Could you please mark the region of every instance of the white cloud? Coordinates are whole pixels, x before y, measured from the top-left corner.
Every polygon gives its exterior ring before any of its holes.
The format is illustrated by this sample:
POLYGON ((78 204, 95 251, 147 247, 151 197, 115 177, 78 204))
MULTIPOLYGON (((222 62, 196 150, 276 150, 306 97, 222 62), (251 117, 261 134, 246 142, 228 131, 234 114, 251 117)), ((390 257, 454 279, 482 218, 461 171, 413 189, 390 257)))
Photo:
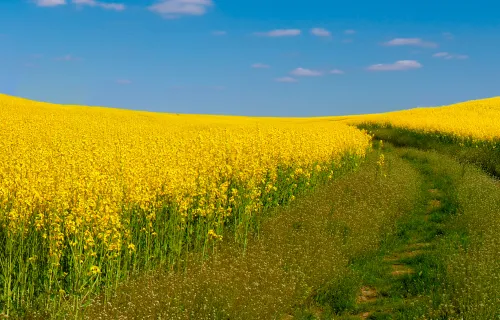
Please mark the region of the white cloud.
POLYGON ((115 82, 118 84, 125 85, 131 84, 132 82, 131 80, 127 79, 119 79, 115 82))
POLYGON ((298 80, 294 78, 290 77, 279 77, 281 78, 276 78, 275 80, 276 82, 280 82, 289 83, 298 82, 298 80))
POLYGON ((356 32, 356 31, 352 29, 347 29, 349 30, 345 30, 344 33, 350 35, 355 34, 356 32))
POLYGON ((412 60, 401 60, 399 61, 394 62, 396 63, 388 64, 375 64, 368 67, 368 70, 373 71, 402 71, 421 68, 422 66, 418 61, 412 60))
POLYGON ((34 2, 37 6, 44 7, 52 7, 62 5, 66 5, 66 0, 34 0, 34 2))
POLYGON ((331 35, 330 31, 327 30, 323 28, 312 28, 310 31, 313 35, 321 37, 330 37, 331 35))
POLYGON ((209 7, 213 6, 213 0, 159 0, 153 5, 148 7, 149 10, 158 14, 166 18, 177 18, 183 16, 199 16, 204 15, 209 7))
POLYGON ((331 74, 344 74, 345 72, 341 70, 337 69, 334 69, 329 72, 331 74))
POLYGON ((124 4, 116 3, 107 3, 97 2, 96 4, 100 7, 104 9, 119 11, 123 11, 126 8, 124 4))
POLYGON ((437 43, 429 42, 425 41, 420 38, 396 38, 384 43, 385 45, 390 46, 404 46, 406 45, 424 47, 437 47, 437 43))
POLYGON ((212 35, 217 36, 222 36, 227 35, 227 32, 222 30, 216 30, 218 31, 214 31, 213 30, 212 35))
MULTIPOLYGON (((120 3, 108 3, 95 0, 71 0, 72 3, 78 6, 100 7, 104 9, 110 10, 121 11, 126 9, 125 5, 120 3)), ((53 7, 61 5, 66 5, 68 0, 33 0, 36 5, 42 7, 53 7)))
POLYGON ((297 36, 301 34, 301 30, 297 29, 276 29, 266 32, 260 32, 254 33, 255 35, 271 37, 280 37, 293 36, 297 36))
POLYGON ((98 7, 109 10, 122 11, 126 8, 124 4, 118 3, 107 3, 95 0, 72 0, 72 4, 83 6, 98 7))
POLYGON ((297 76, 321 76, 322 74, 322 72, 314 70, 302 68, 300 67, 291 71, 290 74, 297 76))
POLYGON ((445 57, 449 55, 449 53, 447 52, 439 52, 434 54, 433 53, 433 57, 445 57))
POLYGON ((260 63, 255 63, 250 67, 255 68, 270 68, 270 66, 266 64, 260 63))
POLYGON ((451 54, 447 52, 439 52, 434 54, 433 53, 433 57, 439 58, 443 58, 448 60, 453 59, 464 60, 469 58, 468 55, 460 54, 451 54))
POLYGON ((81 58, 73 56, 73 55, 68 54, 66 55, 65 55, 61 57, 56 58, 56 60, 65 61, 77 61, 81 60, 81 58))

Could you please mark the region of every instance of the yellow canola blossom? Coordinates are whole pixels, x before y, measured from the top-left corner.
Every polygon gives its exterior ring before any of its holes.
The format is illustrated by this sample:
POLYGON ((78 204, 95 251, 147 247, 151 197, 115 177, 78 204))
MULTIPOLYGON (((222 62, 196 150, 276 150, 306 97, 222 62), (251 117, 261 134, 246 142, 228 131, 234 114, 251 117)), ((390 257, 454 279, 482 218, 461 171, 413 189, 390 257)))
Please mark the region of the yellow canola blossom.
MULTIPOLYGON (((257 186, 268 172, 274 173, 279 165, 291 166, 311 170, 313 164, 337 161, 347 152, 363 156, 370 139, 363 133, 347 126, 328 122, 305 126, 289 120, 234 117, 175 115, 104 108, 54 105, 0 95, 0 149, 0 204, 9 204, 11 220, 24 219, 28 215, 53 209, 60 214, 66 212, 65 221, 72 232, 77 232, 81 224, 91 223, 104 230, 118 223, 121 205, 134 204, 146 208, 160 196, 166 196, 187 209, 191 205, 189 198, 195 195, 227 193, 227 186, 220 183, 233 179, 249 187, 257 186)), ((40 217, 40 226, 46 222, 40 217)))
POLYGON ((352 124, 369 123, 374 123, 382 125, 389 124, 394 127, 430 133, 446 134, 461 139, 469 139, 473 141, 485 141, 492 142, 500 140, 500 97, 494 97, 485 99, 468 101, 447 106, 435 107, 418 108, 407 110, 391 112, 380 114, 353 116, 344 118, 340 121, 352 124))
MULTIPOLYGON (((84 288, 89 273, 109 282, 116 273, 113 268, 128 268, 137 263, 146 264, 164 254, 178 250, 182 243, 199 235, 204 240, 220 234, 222 226, 227 219, 238 216, 240 221, 246 221, 242 216, 256 214, 269 203, 293 199, 294 191, 310 184, 320 173, 330 177, 349 154, 355 163, 364 156, 372 138, 364 132, 344 124, 328 121, 310 123, 305 119, 263 118, 167 114, 106 108, 51 104, 0 95, 0 223, 8 230, 6 254, 26 250, 15 265, 38 263, 37 273, 13 279, 46 286, 29 292, 61 290, 70 294, 77 288, 84 288), (16 251, 16 245, 29 242, 34 245, 16 251), (83 283, 68 285, 70 278, 83 283), (175 221, 176 225, 167 225, 161 220, 175 221), (39 281, 29 277, 40 277, 39 281)), ((18 276, 8 265, 2 272, 5 278, 18 276)))

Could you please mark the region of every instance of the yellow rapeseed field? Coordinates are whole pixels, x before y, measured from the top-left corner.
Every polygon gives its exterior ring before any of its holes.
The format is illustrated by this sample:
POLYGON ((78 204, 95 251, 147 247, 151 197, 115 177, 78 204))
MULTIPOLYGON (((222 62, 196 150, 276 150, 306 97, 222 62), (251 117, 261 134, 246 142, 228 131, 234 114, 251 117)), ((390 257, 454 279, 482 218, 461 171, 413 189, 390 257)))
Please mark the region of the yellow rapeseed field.
POLYGON ((372 123, 383 125, 390 125, 394 127, 435 134, 442 134, 461 139, 466 139, 472 142, 498 142, 500 139, 500 97, 475 100, 445 106, 428 108, 418 108, 400 111, 369 115, 354 116, 343 118, 339 118, 339 121, 346 122, 351 124, 372 123))
POLYGON ((206 251, 213 242, 221 240, 224 228, 234 230, 234 237, 244 243, 254 217, 265 208, 286 203, 301 191, 335 175, 343 167, 356 166, 370 145, 370 137, 363 131, 332 121, 308 122, 302 119, 261 118, 164 114, 95 107, 63 106, 0 95, 0 231, 1 287, 0 307, 8 312, 12 307, 28 307, 41 296, 52 297, 45 300, 47 305, 68 298, 84 301, 90 294, 115 284, 131 272, 159 265, 172 265, 190 250, 206 251))

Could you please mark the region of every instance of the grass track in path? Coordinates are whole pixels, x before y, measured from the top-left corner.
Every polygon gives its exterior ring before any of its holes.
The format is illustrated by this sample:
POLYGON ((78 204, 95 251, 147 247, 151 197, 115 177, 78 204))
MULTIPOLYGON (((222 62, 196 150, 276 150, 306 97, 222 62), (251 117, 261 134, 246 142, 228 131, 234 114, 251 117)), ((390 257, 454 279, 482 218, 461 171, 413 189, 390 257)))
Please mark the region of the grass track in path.
POLYGON ((387 173, 387 177, 382 177, 377 166, 377 154, 373 152, 357 172, 351 173, 307 196, 300 197, 288 207, 277 210, 274 215, 263 223, 259 238, 250 241, 245 255, 241 255, 238 247, 225 238, 217 253, 203 265, 192 263, 185 274, 160 272, 139 278, 119 288, 117 296, 108 304, 104 305, 97 301, 86 310, 86 318, 92 319, 282 319, 290 316, 297 306, 303 305, 313 297, 319 297, 323 293, 328 301, 327 293, 338 292, 333 298, 336 302, 327 308, 348 309, 355 303, 356 293, 361 281, 351 270, 348 263, 353 257, 369 256, 379 248, 380 241, 395 230, 394 220, 414 206, 419 185, 419 176, 408 163, 396 157, 388 156, 386 160, 391 168, 387 173))
MULTIPOLYGON (((379 250, 368 256, 359 256, 352 259, 350 265, 354 273, 361 278, 361 286, 357 293, 357 303, 348 310, 315 316, 311 319, 414 319, 427 313, 429 301, 441 291, 439 287, 444 276, 443 266, 435 251, 436 243, 445 232, 445 222, 456 212, 457 208, 454 186, 447 170, 449 164, 438 166, 428 158, 427 153, 411 150, 394 150, 389 146, 384 152, 398 156, 407 161, 419 171, 422 177, 416 205, 397 220, 395 231, 381 241, 379 250)), ((307 319, 307 313, 303 313, 303 319, 307 319)))
POLYGON ((302 307, 295 319, 500 319, 500 295, 498 289, 500 282, 500 237, 497 232, 500 221, 500 194, 495 181, 473 166, 464 166, 452 159, 434 152, 425 152, 414 149, 394 149, 389 145, 384 152, 398 155, 410 163, 419 171, 423 178, 418 203, 413 209, 398 220, 396 231, 383 241, 379 250, 370 256, 362 256, 352 259, 350 265, 354 274, 362 279, 356 303, 342 312, 318 313, 324 301, 302 307))

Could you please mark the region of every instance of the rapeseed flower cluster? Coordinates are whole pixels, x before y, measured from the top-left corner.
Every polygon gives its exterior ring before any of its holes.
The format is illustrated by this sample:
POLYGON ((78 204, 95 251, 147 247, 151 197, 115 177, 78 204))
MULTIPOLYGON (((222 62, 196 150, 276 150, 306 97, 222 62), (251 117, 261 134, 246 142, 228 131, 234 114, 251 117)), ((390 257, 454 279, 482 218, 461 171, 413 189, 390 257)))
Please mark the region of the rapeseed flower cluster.
POLYGON ((357 124, 368 123, 399 128, 451 138, 459 142, 476 143, 480 144, 486 142, 495 146, 499 145, 500 137, 500 97, 495 97, 486 99, 468 101, 447 106, 419 108, 407 110, 391 112, 380 114, 364 115, 347 117, 340 120, 351 124, 357 124))
POLYGON ((63 106, 0 95, 0 240, 3 244, 0 253, 3 262, 1 269, 0 304, 5 311, 20 305, 28 306, 39 295, 65 295, 81 300, 103 288, 111 287, 131 273, 161 265, 173 265, 182 260, 182 254, 191 250, 205 252, 215 245, 227 228, 234 230, 235 239, 244 243, 253 219, 268 207, 281 205, 293 199, 297 193, 333 176, 343 167, 356 167, 370 145, 371 137, 364 132, 344 124, 327 121, 311 123, 303 119, 261 118, 164 114, 96 107, 63 106))

